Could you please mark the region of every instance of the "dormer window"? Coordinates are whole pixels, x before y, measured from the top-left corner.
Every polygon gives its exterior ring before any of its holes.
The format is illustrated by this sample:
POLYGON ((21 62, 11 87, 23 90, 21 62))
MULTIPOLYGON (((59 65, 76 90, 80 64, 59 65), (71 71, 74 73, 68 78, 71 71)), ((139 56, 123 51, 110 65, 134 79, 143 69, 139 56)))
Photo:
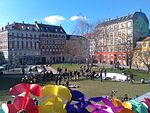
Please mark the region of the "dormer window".
POLYGON ((22 29, 24 29, 24 26, 21 26, 22 29))
POLYGON ((31 28, 28 26, 27 29, 28 30, 31 28))

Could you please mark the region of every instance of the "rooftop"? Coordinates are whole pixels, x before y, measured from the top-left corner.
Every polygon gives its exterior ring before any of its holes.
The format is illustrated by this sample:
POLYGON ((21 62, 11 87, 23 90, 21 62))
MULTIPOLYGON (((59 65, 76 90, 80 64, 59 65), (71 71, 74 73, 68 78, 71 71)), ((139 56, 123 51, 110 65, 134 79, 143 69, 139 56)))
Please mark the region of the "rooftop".
POLYGON ((65 30, 62 28, 62 26, 49 25, 45 24, 40 24, 36 22, 36 23, 38 27, 39 31, 44 32, 48 32, 57 33, 61 33, 66 34, 65 30))
POLYGON ((45 24, 40 23, 42 24, 35 22, 35 24, 30 24, 22 22, 24 23, 13 22, 15 23, 9 24, 9 23, 4 27, 2 27, 2 30, 11 30, 9 29, 13 30, 11 29, 18 30, 24 30, 33 31, 46 32, 55 33, 59 33, 66 34, 65 30, 61 27, 63 26, 58 26, 45 24))
MULTIPOLYGON (((135 19, 133 18, 137 16, 137 15, 141 15, 146 16, 145 13, 141 12, 136 12, 132 14, 128 14, 125 16, 120 17, 116 16, 118 17, 114 19, 107 19, 106 21, 102 22, 95 27, 98 27, 105 26, 113 24, 123 22, 131 19, 135 19)), ((146 18, 147 23, 148 21, 148 19, 146 18)))

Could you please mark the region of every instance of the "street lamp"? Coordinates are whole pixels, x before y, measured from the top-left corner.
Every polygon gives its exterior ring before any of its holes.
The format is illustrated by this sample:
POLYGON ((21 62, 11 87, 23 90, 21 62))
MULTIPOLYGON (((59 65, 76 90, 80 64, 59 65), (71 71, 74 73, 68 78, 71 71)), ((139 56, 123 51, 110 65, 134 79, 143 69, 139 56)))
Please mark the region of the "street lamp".
POLYGON ((131 40, 129 38, 127 41, 127 66, 129 66, 131 70, 131 64, 132 66, 131 62, 132 64, 131 59, 131 40))

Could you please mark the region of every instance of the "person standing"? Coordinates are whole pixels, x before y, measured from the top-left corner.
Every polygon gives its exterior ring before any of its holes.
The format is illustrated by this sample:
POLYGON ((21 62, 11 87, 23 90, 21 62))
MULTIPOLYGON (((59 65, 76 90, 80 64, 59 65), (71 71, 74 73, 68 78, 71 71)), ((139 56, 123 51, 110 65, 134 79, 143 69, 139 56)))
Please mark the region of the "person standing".
POLYGON ((24 76, 25 72, 25 69, 23 67, 22 69, 22 73, 24 76))
POLYGON ((100 80, 102 83, 102 69, 100 72, 100 80))
POLYGON ((106 80, 106 75, 107 73, 105 68, 104 73, 105 78, 106 80))
POLYGON ((130 83, 133 84, 133 75, 134 74, 130 73, 130 83))
POLYGON ((94 80, 94 76, 96 73, 94 70, 91 75, 91 80, 94 80))

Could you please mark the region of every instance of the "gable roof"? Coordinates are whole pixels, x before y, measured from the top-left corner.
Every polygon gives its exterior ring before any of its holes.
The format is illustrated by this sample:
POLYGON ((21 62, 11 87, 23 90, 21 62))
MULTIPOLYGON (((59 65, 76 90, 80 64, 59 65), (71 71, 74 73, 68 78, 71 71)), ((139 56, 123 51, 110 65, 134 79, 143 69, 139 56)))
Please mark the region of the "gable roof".
POLYGON ((150 41, 150 36, 149 36, 147 37, 142 41, 150 41))
POLYGON ((23 23, 14 22, 14 23, 6 25, 5 28, 8 29, 22 30, 27 30, 36 31, 36 26, 32 24, 28 24, 23 22, 23 23), (24 25, 24 29, 23 27, 24 25), (29 27, 30 27, 30 28, 29 29, 29 27))
POLYGON ((39 31, 44 32, 58 33, 66 34, 65 30, 61 27, 63 26, 58 26, 52 25, 42 24, 36 23, 36 24, 38 27, 39 31))
MULTIPOLYGON (((145 13, 141 12, 134 12, 136 13, 125 15, 127 16, 118 17, 115 19, 111 19, 113 20, 108 19, 108 20, 101 23, 96 26, 96 28, 99 27, 105 26, 117 23, 123 22, 134 18, 135 16, 140 15, 146 16, 145 13)), ((145 19, 147 20, 144 20, 148 22, 148 19, 146 18, 145 19)))

